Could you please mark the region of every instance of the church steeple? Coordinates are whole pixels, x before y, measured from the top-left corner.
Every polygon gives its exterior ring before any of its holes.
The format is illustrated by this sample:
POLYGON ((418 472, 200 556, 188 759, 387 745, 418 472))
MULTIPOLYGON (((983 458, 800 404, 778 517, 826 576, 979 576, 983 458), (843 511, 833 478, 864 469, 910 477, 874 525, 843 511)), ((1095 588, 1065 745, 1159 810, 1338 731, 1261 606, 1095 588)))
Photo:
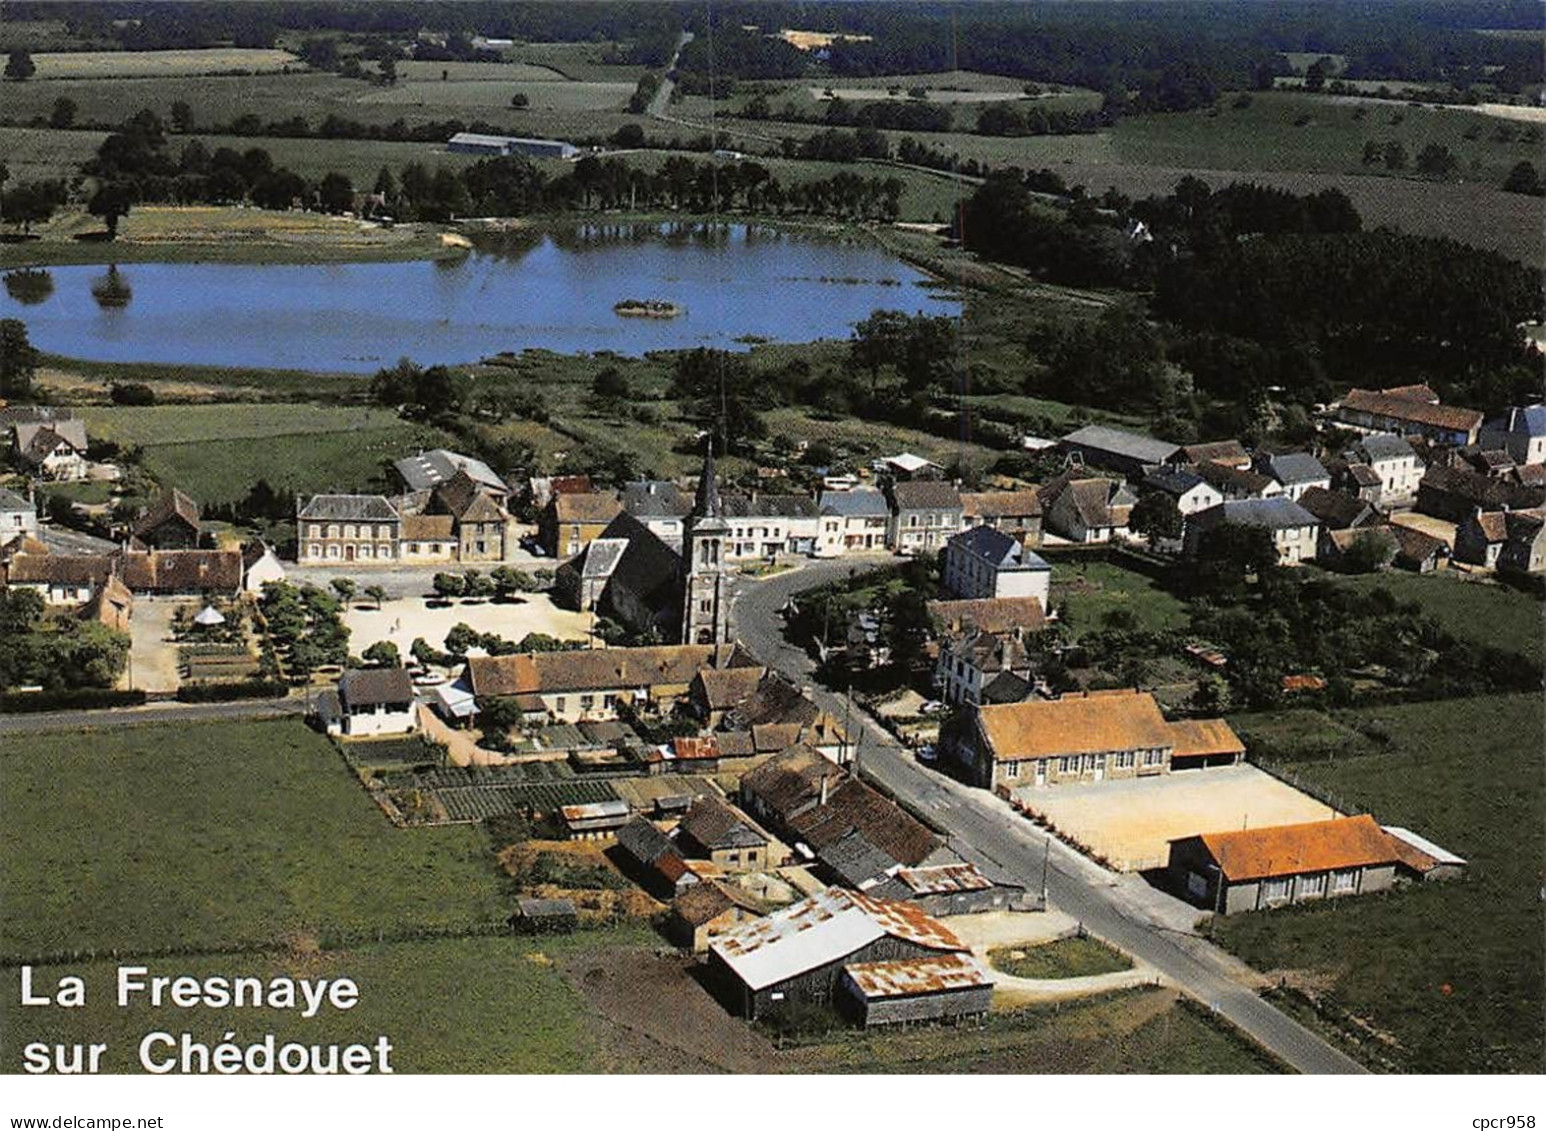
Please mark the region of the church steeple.
POLYGON ((682 551, 685 574, 682 626, 682 642, 688 644, 724 644, 730 641, 730 608, 728 551, 727 540, 730 532, 718 486, 714 457, 714 441, 710 434, 692 512, 685 522, 682 551))

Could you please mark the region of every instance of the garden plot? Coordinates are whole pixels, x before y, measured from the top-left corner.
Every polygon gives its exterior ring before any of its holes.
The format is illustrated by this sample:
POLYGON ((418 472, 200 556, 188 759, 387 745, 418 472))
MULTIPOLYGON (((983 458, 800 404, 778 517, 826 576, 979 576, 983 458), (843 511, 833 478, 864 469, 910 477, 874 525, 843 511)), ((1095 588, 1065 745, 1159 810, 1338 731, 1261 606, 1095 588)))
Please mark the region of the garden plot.
POLYGON ((1329 819, 1339 815, 1337 811, 1251 765, 1241 765, 1175 772, 1166 776, 1065 786, 1016 789, 1015 798, 1032 814, 1040 816, 1059 834, 1077 842, 1119 871, 1139 871, 1163 866, 1168 858, 1168 841, 1205 832, 1219 832, 1329 819))

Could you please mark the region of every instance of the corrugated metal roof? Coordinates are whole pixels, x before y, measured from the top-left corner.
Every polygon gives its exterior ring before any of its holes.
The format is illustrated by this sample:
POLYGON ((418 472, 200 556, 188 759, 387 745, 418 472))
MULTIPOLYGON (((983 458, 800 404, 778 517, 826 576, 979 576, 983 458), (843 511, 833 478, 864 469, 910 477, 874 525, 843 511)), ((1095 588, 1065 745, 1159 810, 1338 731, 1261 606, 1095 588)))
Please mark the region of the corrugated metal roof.
POLYGON ((969 954, 958 953, 938 957, 851 964, 843 970, 851 985, 866 999, 877 999, 912 996, 992 986, 992 979, 979 962, 969 954))

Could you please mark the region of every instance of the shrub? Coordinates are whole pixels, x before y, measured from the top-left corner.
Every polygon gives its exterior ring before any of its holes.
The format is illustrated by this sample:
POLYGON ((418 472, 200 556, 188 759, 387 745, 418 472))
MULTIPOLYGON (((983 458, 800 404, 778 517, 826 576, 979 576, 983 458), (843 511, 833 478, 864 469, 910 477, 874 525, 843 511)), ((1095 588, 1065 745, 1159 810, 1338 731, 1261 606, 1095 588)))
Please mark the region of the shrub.
POLYGON ((282 681, 254 679, 237 682, 221 683, 201 683, 187 684, 179 687, 176 697, 180 702, 222 702, 244 699, 267 698, 279 698, 288 694, 289 686, 282 681))
POLYGON ((120 691, 108 689, 80 688, 64 690, 37 692, 19 692, 0 694, 0 713, 34 713, 61 710, 91 710, 142 705, 147 700, 144 691, 120 691))

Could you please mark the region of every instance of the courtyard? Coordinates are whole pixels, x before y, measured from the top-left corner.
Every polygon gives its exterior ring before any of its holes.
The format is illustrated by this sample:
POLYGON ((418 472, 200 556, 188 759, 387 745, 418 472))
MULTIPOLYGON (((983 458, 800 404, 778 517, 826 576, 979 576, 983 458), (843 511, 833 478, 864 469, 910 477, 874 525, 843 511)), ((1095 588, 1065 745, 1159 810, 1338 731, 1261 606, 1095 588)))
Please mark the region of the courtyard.
POLYGON ((1272 826, 1327 819, 1340 815, 1335 810, 1255 767, 1243 765, 1181 771, 1158 777, 1108 781, 1079 785, 1016 789, 1014 796, 1030 814, 1043 818, 1056 832, 1085 846, 1090 854, 1104 859, 1117 871, 1136 872, 1166 865, 1169 840, 1202 833, 1272 826))
POLYGON ((531 633, 545 634, 563 640, 587 640, 593 622, 591 614, 558 609, 546 594, 527 594, 513 601, 475 600, 430 600, 417 596, 386 599, 378 609, 373 601, 355 599, 344 612, 343 620, 350 633, 350 652, 356 656, 379 641, 391 641, 406 658, 415 638, 423 638, 432 648, 443 648, 446 635, 456 624, 465 624, 479 633, 492 633, 516 643, 531 633))

